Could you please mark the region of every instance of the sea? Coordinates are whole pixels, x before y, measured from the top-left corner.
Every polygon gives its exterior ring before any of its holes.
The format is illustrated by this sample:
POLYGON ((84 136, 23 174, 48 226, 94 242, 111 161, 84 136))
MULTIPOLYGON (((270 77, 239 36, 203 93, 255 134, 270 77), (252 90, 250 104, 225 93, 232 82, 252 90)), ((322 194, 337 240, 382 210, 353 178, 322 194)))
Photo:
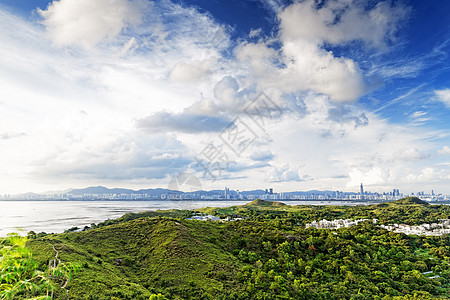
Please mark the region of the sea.
MULTIPOLYGON (((113 219, 118 218, 126 213, 135 212, 151 211, 173 209, 196 209, 206 207, 226 207, 246 204, 251 200, 149 200, 135 201, 113 200, 91 201, 13 201, 5 200, 0 202, 0 236, 3 237, 12 232, 17 232, 23 235, 30 231, 52 233, 60 233, 70 228, 75 227, 83 228, 85 226, 89 226, 93 223, 98 223, 108 219, 113 219)), ((350 205, 369 204, 366 202, 342 201, 318 201, 314 200, 308 201, 287 200, 282 202, 286 204, 291 205, 350 205)))

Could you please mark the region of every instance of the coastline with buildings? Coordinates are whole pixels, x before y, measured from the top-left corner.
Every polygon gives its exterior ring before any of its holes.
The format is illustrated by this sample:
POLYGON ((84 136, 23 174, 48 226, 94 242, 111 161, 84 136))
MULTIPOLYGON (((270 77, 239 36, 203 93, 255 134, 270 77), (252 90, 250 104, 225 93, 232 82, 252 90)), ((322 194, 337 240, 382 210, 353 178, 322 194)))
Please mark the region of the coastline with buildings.
POLYGON ((28 193, 16 195, 0 195, 0 200, 74 200, 72 201, 82 200, 185 200, 257 200, 256 199, 276 201, 284 200, 325 201, 391 201, 400 199, 404 197, 413 196, 429 202, 439 202, 450 201, 450 195, 435 194, 433 189, 430 194, 422 191, 416 193, 406 194, 400 193, 399 189, 394 188, 389 192, 375 192, 365 191, 362 183, 359 192, 329 191, 330 190, 322 191, 314 190, 310 191, 276 192, 271 188, 248 191, 231 190, 230 188, 226 187, 222 190, 184 192, 180 191, 165 189, 149 189, 136 191, 129 189, 110 189, 103 187, 91 187, 83 189, 76 189, 63 192, 39 193, 28 193))

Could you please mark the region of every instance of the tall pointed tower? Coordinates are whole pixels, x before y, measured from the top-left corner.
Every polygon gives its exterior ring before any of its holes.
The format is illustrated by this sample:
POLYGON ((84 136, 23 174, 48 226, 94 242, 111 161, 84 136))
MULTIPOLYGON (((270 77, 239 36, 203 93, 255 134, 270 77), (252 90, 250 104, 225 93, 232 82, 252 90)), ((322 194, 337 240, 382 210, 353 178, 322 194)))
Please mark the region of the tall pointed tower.
POLYGON ((360 189, 360 200, 364 200, 364 192, 363 185, 361 182, 360 189))

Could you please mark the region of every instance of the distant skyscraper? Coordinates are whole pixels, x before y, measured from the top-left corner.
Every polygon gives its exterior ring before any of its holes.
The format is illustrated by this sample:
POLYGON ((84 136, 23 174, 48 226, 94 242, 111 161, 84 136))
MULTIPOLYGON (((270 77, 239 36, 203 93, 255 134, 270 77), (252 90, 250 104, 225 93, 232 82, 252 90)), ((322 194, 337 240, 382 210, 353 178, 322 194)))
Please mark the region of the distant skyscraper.
POLYGON ((269 194, 272 195, 273 195, 273 188, 270 188, 269 190, 269 194))
POLYGON ((393 189, 393 196, 400 196, 400 194, 399 189, 393 189))
POLYGON ((363 200, 364 200, 364 192, 363 185, 361 182, 360 189, 360 199, 363 200))

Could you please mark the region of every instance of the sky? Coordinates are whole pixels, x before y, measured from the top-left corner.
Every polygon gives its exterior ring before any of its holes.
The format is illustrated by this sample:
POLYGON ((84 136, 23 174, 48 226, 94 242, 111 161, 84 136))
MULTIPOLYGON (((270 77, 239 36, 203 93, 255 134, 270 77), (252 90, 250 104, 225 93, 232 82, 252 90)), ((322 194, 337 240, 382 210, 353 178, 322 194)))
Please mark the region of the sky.
POLYGON ((240 0, 62 0, 56 1, 0 0, 0 186, 0 194, 54 191, 98 185, 133 189, 167 187, 173 178, 186 173, 197 177, 205 190, 229 188, 240 190, 273 188, 276 193, 308 189, 358 191, 360 183, 369 191, 386 192, 395 188, 404 193, 419 192, 450 194, 450 18, 450 1, 388 1, 332 0, 328 1, 240 0))

